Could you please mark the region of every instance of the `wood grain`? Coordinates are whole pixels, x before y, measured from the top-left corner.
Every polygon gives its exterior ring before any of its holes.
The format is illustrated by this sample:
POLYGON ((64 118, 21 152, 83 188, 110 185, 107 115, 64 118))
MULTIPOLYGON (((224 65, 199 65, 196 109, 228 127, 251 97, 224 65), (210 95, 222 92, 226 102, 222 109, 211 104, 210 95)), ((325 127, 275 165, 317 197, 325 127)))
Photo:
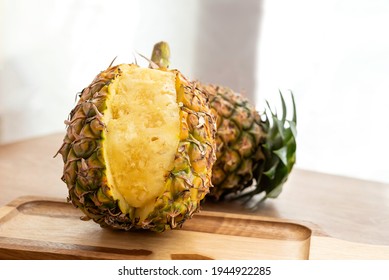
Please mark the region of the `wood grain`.
POLYGON ((100 228, 97 224, 91 221, 80 221, 81 211, 62 201, 53 201, 42 198, 25 197, 16 200, 5 207, 0 218, 0 258, 5 259, 307 259, 309 255, 309 246, 311 231, 307 227, 286 221, 279 221, 235 214, 230 214, 202 212, 184 224, 181 230, 168 231, 163 233, 114 231, 100 228))
POLYGON ((343 240, 322 236, 312 236, 311 240, 310 259, 315 260, 389 260, 389 246, 373 245, 369 244, 365 244, 343 240))

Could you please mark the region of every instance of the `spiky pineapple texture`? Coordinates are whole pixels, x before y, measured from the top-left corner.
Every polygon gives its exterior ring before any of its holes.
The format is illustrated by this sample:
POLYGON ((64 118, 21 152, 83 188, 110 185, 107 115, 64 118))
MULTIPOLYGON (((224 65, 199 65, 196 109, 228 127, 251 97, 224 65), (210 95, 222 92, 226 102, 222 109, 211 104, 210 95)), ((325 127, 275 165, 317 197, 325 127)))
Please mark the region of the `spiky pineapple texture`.
MULTIPOLYGON (((160 232, 179 227, 195 213, 199 211, 200 202, 209 191, 211 185, 211 171, 215 158, 215 123, 208 106, 207 96, 196 88, 195 84, 187 80, 180 72, 166 69, 150 70, 151 71, 166 71, 174 73, 177 98, 176 102, 179 109, 179 135, 177 135, 177 146, 175 155, 172 159, 171 168, 166 174, 161 193, 156 196, 143 207, 132 206, 129 202, 132 198, 126 197, 126 193, 115 186, 114 173, 108 169, 107 139, 112 136, 113 131, 108 129, 107 118, 109 106, 114 106, 109 101, 112 95, 111 88, 117 79, 125 75, 123 69, 128 67, 137 68, 137 65, 120 65, 110 67, 98 75, 91 84, 82 91, 78 103, 71 112, 67 121, 67 132, 64 138, 63 143, 58 153, 62 155, 64 166, 62 180, 66 183, 69 193, 68 201, 83 211, 86 219, 92 219, 103 227, 127 230, 147 229, 160 232)), ((136 137, 129 131, 125 131, 122 138, 116 140, 126 146, 125 137, 136 137)), ((127 169, 131 170, 134 163, 130 163, 119 172, 125 174, 127 169)), ((142 154, 142 147, 127 147, 142 154)), ((158 135, 150 139, 150 144, 158 141, 158 135)), ((132 84, 125 84, 122 86, 131 88, 132 84)), ((146 85, 152 81, 145 78, 146 85)), ((124 112, 130 110, 133 108, 124 108, 124 112)), ((123 157, 127 156, 123 148, 123 157)), ((147 189, 148 185, 139 187, 147 189)))
POLYGON ((217 125, 217 135, 216 139, 217 147, 216 153, 217 159, 214 165, 212 175, 212 182, 215 186, 211 191, 210 195, 219 200, 230 193, 235 193, 252 184, 254 177, 253 171, 256 170, 258 165, 266 159, 260 148, 260 144, 264 144, 266 139, 266 134, 258 113, 248 100, 241 95, 226 87, 211 84, 209 85, 200 85, 200 88, 205 91, 210 95, 210 104, 212 111, 215 116, 217 125))
POLYGON ((217 121, 217 159, 214 165, 212 179, 214 187, 211 191, 211 196, 218 200, 228 196, 236 198, 246 197, 248 201, 260 193, 262 197, 258 203, 268 198, 275 198, 281 193, 283 185, 286 181, 293 167, 296 157, 296 114, 294 98, 292 93, 293 115, 291 120, 286 119, 286 105, 282 94, 280 93, 282 107, 281 116, 271 110, 270 104, 267 102, 268 109, 261 115, 244 96, 228 88, 211 84, 201 86, 210 96, 210 104, 217 121))

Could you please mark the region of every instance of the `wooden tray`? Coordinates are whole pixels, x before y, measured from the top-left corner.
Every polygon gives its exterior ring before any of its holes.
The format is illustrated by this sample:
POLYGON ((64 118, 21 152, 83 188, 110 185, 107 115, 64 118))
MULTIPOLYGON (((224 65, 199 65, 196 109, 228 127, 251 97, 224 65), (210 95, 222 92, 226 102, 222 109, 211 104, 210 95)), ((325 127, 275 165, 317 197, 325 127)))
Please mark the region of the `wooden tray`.
POLYGON ((87 222, 80 220, 81 212, 68 203, 62 201, 36 197, 22 197, 0 208, 0 259, 241 259, 281 259, 336 258, 389 258, 389 247, 352 243, 331 238, 323 235, 319 236, 313 235, 313 231, 308 227, 298 223, 255 216, 203 211, 190 220, 186 222, 181 230, 168 231, 163 233, 141 232, 125 232, 103 229, 97 224, 92 221, 87 222), (376 255, 378 249, 380 253, 376 255))
POLYGON ((292 223, 262 220, 255 217, 203 211, 190 220, 186 222, 181 230, 175 230, 162 233, 140 232, 122 232, 103 229, 97 224, 92 221, 87 222, 80 220, 81 212, 68 203, 41 198, 23 197, 0 209, 0 258, 5 259, 307 259, 309 255, 309 246, 311 234, 311 230, 304 226, 292 223))

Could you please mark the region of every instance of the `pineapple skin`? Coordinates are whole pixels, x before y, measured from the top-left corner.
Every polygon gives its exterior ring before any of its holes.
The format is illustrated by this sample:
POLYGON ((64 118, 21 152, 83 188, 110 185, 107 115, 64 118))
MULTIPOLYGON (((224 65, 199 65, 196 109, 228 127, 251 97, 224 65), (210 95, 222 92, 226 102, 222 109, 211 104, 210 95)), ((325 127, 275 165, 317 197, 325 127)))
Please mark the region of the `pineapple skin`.
POLYGON ((91 219, 103 227, 128 231, 143 229, 159 232, 180 227, 188 219, 200 209, 200 202, 209 191, 212 186, 211 177, 212 166, 216 159, 215 155, 216 147, 215 139, 216 129, 215 121, 208 104, 208 96, 197 88, 195 83, 187 80, 178 70, 159 69, 158 71, 173 71, 176 76, 177 102, 180 109, 180 138, 174 162, 174 167, 166 177, 165 186, 165 191, 155 199, 155 207, 143 221, 134 215, 136 209, 131 209, 127 214, 121 211, 117 200, 113 198, 107 178, 107 172, 102 143, 105 137, 106 127, 104 120, 104 112, 107 108, 108 85, 121 73, 119 65, 110 67, 96 76, 92 83, 81 92, 79 101, 71 112, 67 121, 67 132, 58 153, 62 155, 64 164, 62 180, 66 183, 69 195, 68 200, 85 214, 84 220, 91 219))
POLYGON ((255 109, 245 97, 229 88, 211 84, 208 85, 203 85, 200 87, 210 95, 210 105, 217 122, 217 132, 216 141, 217 145, 216 154, 217 159, 213 167, 212 180, 214 187, 211 191, 211 196, 217 199, 219 199, 228 194, 238 192, 247 187, 252 185, 254 178, 254 172, 265 159, 260 146, 266 142, 266 134, 262 125, 259 113, 255 109))
POLYGON ((286 104, 280 91, 282 106, 282 118, 272 112, 267 102, 270 112, 260 115, 253 105, 241 94, 234 91, 227 87, 211 84, 202 84, 201 88, 210 95, 210 105, 217 122, 217 133, 216 138, 217 148, 216 153, 217 159, 213 167, 212 181, 213 185, 210 196, 217 201, 232 193, 235 198, 246 197, 248 202, 260 193, 264 196, 258 201, 254 202, 253 207, 257 207, 261 202, 268 198, 276 198, 282 192, 282 188, 292 170, 296 160, 296 109, 292 93, 293 109, 293 120, 286 120, 286 104))

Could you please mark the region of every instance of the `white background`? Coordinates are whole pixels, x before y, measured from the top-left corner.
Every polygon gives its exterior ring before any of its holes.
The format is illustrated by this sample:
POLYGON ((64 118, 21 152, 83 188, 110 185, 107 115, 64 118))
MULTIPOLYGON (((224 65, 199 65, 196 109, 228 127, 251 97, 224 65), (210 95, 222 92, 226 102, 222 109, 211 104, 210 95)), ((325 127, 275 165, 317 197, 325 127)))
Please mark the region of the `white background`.
POLYGON ((292 89, 295 94, 298 108, 298 165, 309 169, 367 179, 389 182, 389 151, 388 147, 389 131, 388 111, 389 103, 389 0, 333 0, 319 1, 297 0, 293 1, 279 0, 266 1, 261 36, 258 75, 259 92, 262 97, 277 101, 276 89, 292 89))
POLYGON ((228 0, 165 0, 161 1, 143 0, 82 1, 78 0, 0 0, 0 144, 57 132, 65 132, 63 123, 74 104, 75 95, 117 56, 116 63, 134 61, 135 51, 149 56, 153 43, 165 39, 171 44, 173 64, 191 78, 224 84, 247 94, 254 101, 260 111, 266 98, 275 106, 279 105, 278 90, 293 90, 298 108, 298 142, 297 167, 376 181, 389 182, 388 119, 387 115, 389 79, 389 0, 293 0, 252 1, 228 0))

